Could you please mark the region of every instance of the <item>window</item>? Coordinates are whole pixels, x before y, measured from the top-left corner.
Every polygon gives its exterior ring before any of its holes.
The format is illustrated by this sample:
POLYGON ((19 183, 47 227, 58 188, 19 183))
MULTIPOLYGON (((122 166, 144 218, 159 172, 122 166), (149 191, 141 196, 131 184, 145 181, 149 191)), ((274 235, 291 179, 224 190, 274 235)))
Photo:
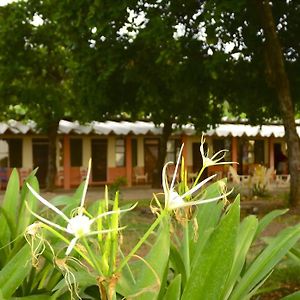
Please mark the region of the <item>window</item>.
POLYGON ((255 163, 264 164, 264 141, 262 140, 249 140, 243 144, 243 163, 250 164, 251 164, 255 163))
POLYGON ((75 139, 70 139, 70 149, 71 163, 71 167, 81 167, 82 165, 82 139, 77 139, 73 138, 75 139))
POLYGON ((262 164, 264 164, 265 160, 264 153, 264 141, 262 140, 256 140, 254 146, 254 157, 255 163, 262 164))
POLYGON ((173 161, 171 162, 175 162, 177 159, 180 149, 180 144, 179 140, 175 140, 175 139, 173 140, 168 140, 167 143, 167 147, 166 162, 173 161))
POLYGON ((21 168, 22 166, 22 139, 8 139, 9 149, 9 167, 14 168, 21 168))
POLYGON ((3 168, 7 168, 9 164, 9 146, 7 141, 5 140, 0 140, 0 167, 3 168))
POLYGON ((225 156, 223 161, 231 161, 231 140, 229 139, 213 139, 213 154, 210 155, 213 155, 219 151, 224 150, 228 150, 225 152, 223 152, 223 154, 225 153, 225 156))
POLYGON ((116 166, 119 167, 124 167, 125 165, 125 140, 121 138, 117 138, 119 139, 116 139, 115 150, 115 154, 116 166))

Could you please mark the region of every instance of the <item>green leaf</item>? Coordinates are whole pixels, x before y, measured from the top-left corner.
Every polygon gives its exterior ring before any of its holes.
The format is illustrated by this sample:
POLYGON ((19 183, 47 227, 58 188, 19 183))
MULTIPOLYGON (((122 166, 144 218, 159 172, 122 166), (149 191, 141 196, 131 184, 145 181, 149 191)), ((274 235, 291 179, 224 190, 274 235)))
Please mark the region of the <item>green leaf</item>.
POLYGON ((292 259, 294 260, 294 262, 300 265, 300 250, 296 248, 292 248, 292 250, 291 248, 287 255, 292 259))
POLYGON ((53 300, 51 299, 55 300, 49 295, 45 294, 37 294, 39 295, 35 295, 20 297, 13 297, 9 299, 11 300, 53 300))
POLYGON ((169 286, 163 299, 166 300, 178 300, 180 299, 181 291, 181 276, 179 273, 172 281, 169 286))
POLYGON ((259 236, 262 231, 272 222, 275 218, 284 214, 289 210, 287 209, 282 209, 280 210, 276 210, 272 211, 263 217, 259 222, 257 230, 255 237, 255 238, 259 236))
POLYGON ((192 299, 194 300, 199 299, 220 299, 224 289, 226 280, 231 270, 234 258, 239 224, 240 209, 239 208, 239 200, 237 199, 231 206, 226 215, 221 219, 220 223, 212 233, 203 250, 201 255, 197 256, 197 259, 193 262, 192 271, 187 283, 184 289, 182 298, 183 300, 192 299))
POLYGON ((157 238, 155 242, 147 256, 145 257, 145 261, 138 261, 138 276, 136 281, 134 285, 130 287, 127 285, 131 283, 126 280, 127 290, 123 284, 122 279, 122 274, 118 284, 117 289, 118 293, 122 294, 125 298, 129 298, 135 294, 139 294, 140 299, 147 300, 151 300, 155 299, 158 295, 160 290, 160 286, 163 281, 165 270, 168 264, 169 258, 170 241, 169 226, 167 222, 163 222, 160 228, 157 233, 157 238))
POLYGON ((17 170, 14 168, 9 179, 3 201, 2 206, 6 213, 7 219, 5 218, 3 214, 0 214, 0 244, 3 246, 9 242, 14 230, 13 228, 9 228, 7 221, 8 218, 12 224, 18 224, 17 216, 17 212, 19 205, 18 206, 19 196, 19 176, 17 170))
POLYGON ((281 299, 282 300, 299 300, 300 298, 300 291, 298 291, 294 293, 286 296, 281 299))
POLYGON ((172 246, 171 244, 170 251, 170 262, 172 263, 172 267, 176 273, 181 275, 181 280, 184 287, 185 284, 187 279, 185 266, 180 253, 173 244, 172 246))
POLYGON ((19 251, 5 266, 0 272, 0 285, 2 293, 4 298, 10 298, 18 287, 20 286, 26 277, 29 273, 31 268, 31 251, 30 246, 26 244, 19 251))
POLYGON ((264 279, 278 262, 282 259, 298 240, 300 237, 300 225, 298 225, 293 227, 284 229, 277 235, 257 258, 253 262, 249 267, 235 288, 229 300, 236 300, 243 299, 260 281, 264 279))
POLYGON ((239 277, 245 263, 247 254, 252 243, 255 234, 257 229, 258 223, 256 216, 247 216, 242 222, 239 228, 238 237, 237 239, 238 241, 235 253, 235 256, 231 271, 226 283, 222 299, 227 299, 231 292, 236 282, 239 277))
MULTIPOLYGON (((21 206, 19 216, 19 220, 17 230, 17 234, 21 234, 25 232, 26 227, 32 223, 35 218, 26 207, 25 202, 26 200, 29 207, 32 211, 36 211, 37 209, 38 201, 34 195, 29 191, 28 187, 24 184, 21 191, 21 206)), ((39 184, 37 179, 34 175, 34 177, 29 177, 27 182, 32 186, 35 191, 39 192, 39 184)))
MULTIPOLYGON (((196 233, 199 237, 196 243, 192 241, 195 238, 191 235, 195 233, 192 226, 192 223, 189 223, 191 236, 190 237, 191 242, 190 245, 190 256, 192 260, 195 253, 199 254, 199 249, 204 246, 212 231, 211 229, 215 228, 219 221, 224 207, 224 205, 222 201, 209 203, 197 207, 197 212, 196 217, 198 228, 198 233, 196 233), (206 235, 206 239, 202 238, 206 235)), ((206 198, 212 198, 216 197, 220 195, 220 187, 218 182, 215 182, 206 189, 206 198)))

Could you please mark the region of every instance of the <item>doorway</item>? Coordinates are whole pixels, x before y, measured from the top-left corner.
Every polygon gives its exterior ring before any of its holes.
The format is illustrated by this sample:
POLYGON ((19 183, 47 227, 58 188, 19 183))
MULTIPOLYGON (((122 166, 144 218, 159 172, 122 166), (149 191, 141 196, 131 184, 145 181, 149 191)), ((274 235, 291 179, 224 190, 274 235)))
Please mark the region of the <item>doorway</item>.
POLYGON ((38 168, 36 175, 39 182, 40 187, 45 187, 46 183, 46 179, 48 170, 48 160, 49 148, 49 144, 47 139, 33 139, 32 142, 33 165, 33 169, 38 168))
POLYGON ((107 181, 107 140, 105 139, 92 139, 91 143, 92 157, 92 180, 95 182, 103 182, 107 181))
POLYGON ((283 153, 281 143, 274 143, 274 166, 277 174, 287 174, 289 173, 288 168, 288 160, 287 156, 283 153))
POLYGON ((145 169, 145 173, 148 173, 148 178, 151 183, 153 178, 152 178, 156 168, 159 154, 159 139, 145 139, 144 144, 144 155, 145 169))

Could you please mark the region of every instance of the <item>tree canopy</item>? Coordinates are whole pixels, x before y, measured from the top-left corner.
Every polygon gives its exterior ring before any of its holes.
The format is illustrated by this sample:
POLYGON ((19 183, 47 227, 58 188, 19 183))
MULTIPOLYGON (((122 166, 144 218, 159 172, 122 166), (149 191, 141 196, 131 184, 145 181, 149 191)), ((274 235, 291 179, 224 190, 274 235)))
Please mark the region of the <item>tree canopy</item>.
MULTIPOLYGON (((222 115, 224 101, 228 102, 231 114, 245 113, 253 123, 282 117, 289 137, 296 127, 287 126, 292 122, 286 117, 283 99, 288 99, 291 115, 299 109, 299 37, 299 4, 295 1, 273 1, 271 6, 264 0, 234 2, 229 0, 213 1, 141 1, 131 0, 119 2, 103 1, 42 1, 32 0, 15 2, 0 8, 0 96, 8 111, 6 118, 16 111, 33 119, 47 132, 62 118, 66 117, 83 121, 108 119, 121 115, 132 119, 149 118, 159 125, 162 121, 165 125, 164 140, 161 144, 164 150, 172 129, 172 124, 180 125, 190 123, 201 129, 219 122, 222 115), (284 97, 279 78, 286 79, 290 88, 284 97), (281 60, 283 73, 278 71, 281 60)), ((164 159, 165 151, 161 150, 160 168, 164 159)), ((288 140, 290 150, 296 141, 288 140)), ((298 154, 289 153, 295 159, 298 154)))

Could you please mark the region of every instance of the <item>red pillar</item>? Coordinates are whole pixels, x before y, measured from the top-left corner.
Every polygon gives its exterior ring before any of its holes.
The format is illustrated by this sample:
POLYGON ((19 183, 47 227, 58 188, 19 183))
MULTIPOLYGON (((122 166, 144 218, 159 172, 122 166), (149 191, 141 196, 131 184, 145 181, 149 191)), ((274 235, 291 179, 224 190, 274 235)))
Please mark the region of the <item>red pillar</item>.
POLYGON ((272 135, 269 139, 269 167, 275 169, 274 162, 274 138, 272 135))
POLYGON ((71 186, 70 181, 70 169, 71 165, 70 160, 70 139, 68 135, 65 135, 64 137, 63 144, 64 142, 63 149, 64 153, 63 158, 64 158, 63 162, 64 168, 64 188, 65 190, 69 190, 71 186))
MULTIPOLYGON (((232 156, 232 161, 234 162, 238 162, 238 144, 237 137, 234 137, 233 135, 232 140, 232 150, 231 148, 232 156)), ((237 171, 237 164, 233 164, 233 166, 237 171)))
POLYGON ((128 136, 126 138, 126 170, 127 186, 130 187, 132 186, 132 149, 131 138, 132 137, 128 136))

